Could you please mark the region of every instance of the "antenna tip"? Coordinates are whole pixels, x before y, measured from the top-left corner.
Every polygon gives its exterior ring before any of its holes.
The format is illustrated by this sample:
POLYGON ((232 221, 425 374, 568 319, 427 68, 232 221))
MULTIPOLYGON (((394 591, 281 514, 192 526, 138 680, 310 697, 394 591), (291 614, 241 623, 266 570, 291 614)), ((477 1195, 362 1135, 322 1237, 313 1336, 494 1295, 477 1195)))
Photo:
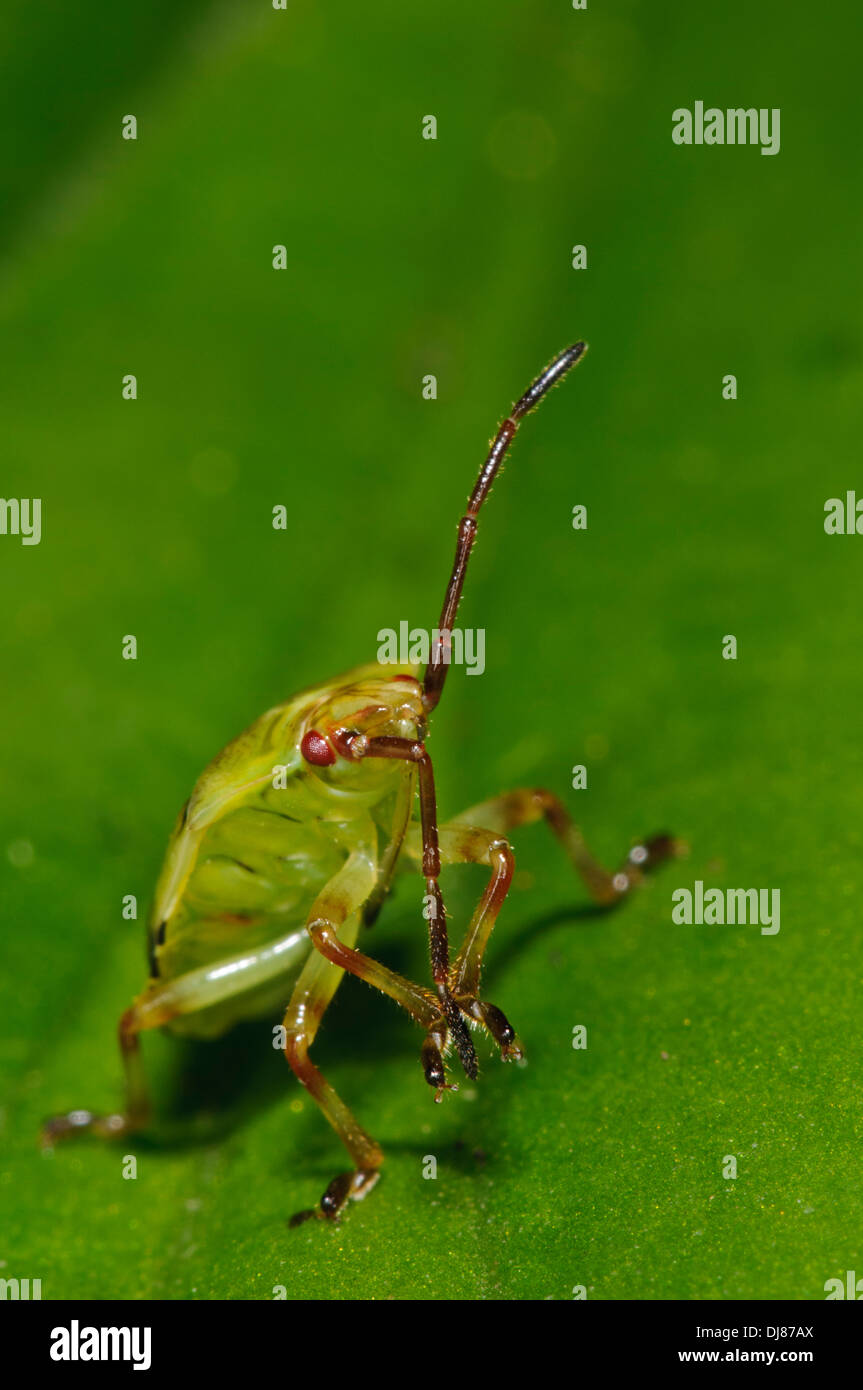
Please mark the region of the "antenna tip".
POLYGON ((516 403, 511 412, 511 419, 517 422, 538 404, 551 387, 557 384, 581 358, 587 350, 587 343, 582 340, 569 347, 558 354, 516 403))

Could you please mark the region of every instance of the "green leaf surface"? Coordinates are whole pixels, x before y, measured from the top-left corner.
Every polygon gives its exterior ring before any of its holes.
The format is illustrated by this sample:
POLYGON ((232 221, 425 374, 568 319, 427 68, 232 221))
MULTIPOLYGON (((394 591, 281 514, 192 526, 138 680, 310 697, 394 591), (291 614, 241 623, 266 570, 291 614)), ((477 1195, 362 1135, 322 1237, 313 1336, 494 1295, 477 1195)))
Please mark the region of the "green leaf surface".
MULTIPOLYGON (((33 8, 15 0, 3 24, 18 76, 3 98, 12 136, 0 265, 2 496, 43 498, 42 543, 1 536, 2 648, 0 1276, 42 1279, 43 1298, 213 1299, 304 1298, 566 1299, 582 1284, 591 1298, 822 1298, 825 1280, 862 1267, 860 1181, 861 539, 824 534, 824 501, 859 487, 860 293, 856 7, 662 5, 443 5, 181 4, 33 8), (515 785, 547 785, 563 797, 603 860, 615 865, 638 835, 671 828, 692 850, 615 914, 596 913, 542 826, 515 835, 519 871, 490 948, 484 990, 516 1023, 528 1064, 505 1068, 486 1048, 480 1078, 434 1106, 418 1065, 420 1034, 389 1001, 346 980, 315 1044, 315 1059, 388 1155, 381 1184, 338 1228, 286 1226, 344 1164, 339 1144, 271 1045, 270 1024, 244 1027, 214 1045, 143 1039, 161 1113, 152 1130, 126 1148, 83 1143, 40 1154, 40 1120, 71 1105, 105 1109, 120 1098, 115 1020, 144 982, 143 924, 121 919, 122 896, 136 893, 143 920, 176 810, 216 751, 272 703, 374 656, 380 627, 435 624, 461 507, 494 426, 541 365, 580 335, 591 354, 524 428, 483 520, 460 621, 486 630, 487 669, 480 679, 453 672, 430 738, 444 817, 515 785), (782 108, 782 151, 673 146, 671 111, 695 102, 782 108), (780 889, 782 927, 674 925, 671 892, 701 879, 710 887, 780 889), (124 114, 137 114, 138 141, 119 138, 124 114), (138 661, 120 659, 123 635, 138 636, 138 661), (588 269, 571 269, 571 246, 588 246, 588 269), (571 789, 571 767, 588 765, 588 789, 571 789), (120 398, 125 373, 138 376, 138 400, 120 398), (438 140, 420 138, 425 114, 438 117, 438 140), (288 506, 287 531, 271 529, 274 505, 288 506), (137 1155, 138 1178, 123 1180, 122 1154, 137 1155), (738 399, 722 400, 725 374, 738 376, 738 399), (438 400, 421 398, 426 373, 438 377, 438 400), (288 247, 287 271, 270 267, 277 243, 288 247), (577 503, 588 506, 588 530, 570 525, 577 503), (725 634, 737 636, 737 661, 722 659, 725 634)), ((420 881, 404 880, 369 939, 377 956, 412 978, 428 979, 420 881)), ((453 937, 465 926, 484 874, 461 868, 444 874, 453 937)))

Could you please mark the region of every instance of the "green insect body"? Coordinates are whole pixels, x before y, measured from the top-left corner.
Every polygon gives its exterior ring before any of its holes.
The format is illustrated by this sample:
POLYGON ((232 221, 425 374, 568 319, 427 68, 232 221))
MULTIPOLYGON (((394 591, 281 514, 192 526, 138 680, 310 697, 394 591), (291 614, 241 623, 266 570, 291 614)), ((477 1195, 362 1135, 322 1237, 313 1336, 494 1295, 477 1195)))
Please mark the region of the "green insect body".
POLYGON ((333 765, 313 765, 302 758, 301 742, 308 729, 326 727, 336 710, 343 721, 372 712, 380 732, 414 740, 423 714, 417 668, 393 666, 389 676, 377 665, 360 669, 268 711, 226 747, 201 776, 172 833, 157 888, 148 930, 152 985, 136 1003, 147 1017, 148 993, 162 1013, 177 1008, 162 1024, 174 1033, 201 1038, 216 1038, 240 1020, 269 1016, 285 999, 285 987, 312 948, 306 924, 316 898, 352 854, 367 853, 370 872, 377 873, 379 837, 392 838, 396 801, 413 791, 414 768, 387 761, 359 764, 339 758, 333 765), (183 980, 174 1003, 170 983, 183 980))
POLYGON ((43 1143, 83 1134, 119 1139, 144 1128, 151 1114, 140 1056, 140 1033, 158 1027, 200 1038, 215 1038, 240 1020, 283 1015, 285 1059, 345 1145, 352 1166, 330 1182, 317 1208, 298 1213, 292 1224, 312 1216, 337 1219, 350 1199, 362 1199, 378 1179, 384 1155, 314 1064, 309 1053, 327 1007, 346 972, 360 978, 401 1006, 423 1030, 422 1071, 438 1102, 452 1088, 446 1064, 453 1050, 468 1078, 479 1070, 471 1032, 476 1026, 491 1036, 505 1060, 521 1057, 521 1045, 504 1012, 481 996, 481 971, 485 950, 512 880, 514 860, 507 836, 512 829, 542 819, 547 823, 596 902, 611 906, 627 896, 647 872, 681 848, 668 834, 636 843, 615 873, 597 863, 561 802, 547 790, 531 788, 509 792, 439 824, 427 729, 450 668, 451 639, 480 513, 520 421, 585 354, 582 342, 559 354, 522 396, 498 429, 459 526, 456 553, 428 664, 422 677, 417 666, 370 665, 299 695, 264 714, 218 756, 200 777, 172 832, 148 928, 150 981, 120 1020, 119 1039, 126 1075, 125 1110, 101 1117, 79 1109, 46 1122, 43 1143), (422 924, 428 935, 432 982, 426 985, 404 979, 358 948, 361 925, 372 926, 397 872, 408 869, 424 879, 422 924), (456 953, 452 956, 439 877, 443 864, 483 864, 489 878, 456 953))

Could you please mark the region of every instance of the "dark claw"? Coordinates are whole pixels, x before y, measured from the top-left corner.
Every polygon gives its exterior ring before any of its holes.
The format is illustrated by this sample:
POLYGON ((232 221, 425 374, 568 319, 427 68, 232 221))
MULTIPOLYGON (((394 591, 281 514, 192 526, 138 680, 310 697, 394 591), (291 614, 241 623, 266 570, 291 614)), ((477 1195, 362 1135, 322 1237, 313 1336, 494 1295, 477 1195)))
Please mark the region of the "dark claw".
POLYGON ((430 1062, 424 1066, 424 1073, 427 1083, 434 1088, 443 1088, 446 1084, 445 1070, 443 1064, 439 1060, 430 1062))
POLYGON ((443 1000, 446 1020, 462 1066, 466 1076, 473 1081, 478 1078, 478 1061, 469 1030, 458 1005, 453 997, 447 992, 443 1000))
POLYGON ((356 1176, 355 1172, 348 1172, 339 1175, 332 1180, 321 1199, 320 1210, 322 1216, 330 1220, 335 1220, 347 1202, 356 1176))
POLYGON ((514 1029, 504 1014, 497 1006, 474 999, 460 997, 459 1006, 471 1017, 482 1023, 487 1029, 501 1050, 503 1060, 521 1060, 523 1053, 514 1029))
POLYGON ((502 1047, 506 1047, 514 1041, 516 1036, 515 1031, 502 1011, 492 1004, 486 1004, 482 1006, 483 1020, 497 1043, 502 1047))

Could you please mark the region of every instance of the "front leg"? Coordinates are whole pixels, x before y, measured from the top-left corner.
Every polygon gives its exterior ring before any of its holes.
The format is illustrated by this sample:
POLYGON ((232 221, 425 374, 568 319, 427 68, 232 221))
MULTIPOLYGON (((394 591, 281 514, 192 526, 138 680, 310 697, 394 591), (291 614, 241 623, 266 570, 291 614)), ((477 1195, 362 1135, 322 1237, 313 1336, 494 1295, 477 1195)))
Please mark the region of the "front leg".
MULTIPOLYGON (((436 1018, 427 1025, 428 1031, 423 1057, 426 1079, 435 1086, 437 1101, 446 1087, 443 1077, 443 1047, 437 1042, 438 1037, 451 1039, 466 1075, 473 1080, 478 1072, 478 1063, 468 1027, 450 988, 450 955, 445 910, 439 882, 440 864, 435 784, 432 762, 423 741, 393 736, 370 737, 355 731, 340 735, 342 755, 353 759, 376 758, 399 761, 416 770, 420 800, 422 847, 421 864, 426 890, 424 915, 428 923, 430 959, 437 1000, 437 1013, 445 1020, 446 1030, 439 1031, 436 1018)), ((399 987, 403 993, 406 982, 399 980, 399 987)))
MULTIPOLYGON (((439 828, 441 862, 448 865, 474 863, 490 868, 489 880, 472 917, 460 949, 449 970, 449 984, 452 997, 465 1017, 485 1028, 500 1048, 503 1060, 520 1060, 523 1052, 514 1030, 503 1012, 495 1005, 479 998, 480 976, 484 953, 498 915, 510 888, 514 869, 514 856, 508 841, 504 837, 474 826, 452 822, 439 828)), ((415 830, 408 836, 406 850, 415 858, 420 858, 423 846, 415 830)))
POLYGON ((323 1015, 346 970, 391 997, 427 1030, 422 1055, 425 1078, 439 1097, 446 1085, 442 1055, 447 1045, 448 1023, 437 997, 430 991, 412 983, 354 948, 361 912, 377 880, 372 850, 367 846, 353 853, 316 900, 308 921, 308 931, 315 949, 301 973, 284 1019, 286 1032, 285 1055, 295 1073, 341 1139, 354 1167, 336 1176, 327 1187, 317 1209, 300 1212, 292 1220, 292 1226, 314 1216, 336 1220, 350 1200, 361 1200, 377 1181, 384 1156, 379 1146, 363 1129, 309 1057, 309 1051, 323 1015))

